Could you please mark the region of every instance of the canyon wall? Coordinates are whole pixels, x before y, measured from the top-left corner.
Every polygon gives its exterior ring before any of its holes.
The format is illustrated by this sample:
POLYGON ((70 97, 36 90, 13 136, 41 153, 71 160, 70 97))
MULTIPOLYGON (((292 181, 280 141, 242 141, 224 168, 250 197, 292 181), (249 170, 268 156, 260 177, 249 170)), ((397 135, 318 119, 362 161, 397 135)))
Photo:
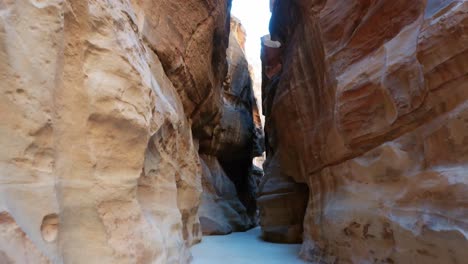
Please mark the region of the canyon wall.
POLYGON ((245 32, 239 20, 233 17, 231 21, 231 32, 227 52, 228 72, 224 81, 222 93, 223 105, 221 120, 213 129, 213 139, 200 146, 200 153, 202 153, 203 174, 202 181, 204 190, 200 210, 200 220, 204 234, 227 234, 233 231, 245 231, 257 224, 257 209, 256 205, 257 181, 261 175, 257 175, 252 161, 254 157, 262 155, 263 149, 263 134, 255 97, 253 93, 252 81, 249 70, 249 66, 244 54, 245 32))
POLYGON ((263 105, 266 116, 265 128, 267 157, 264 182, 259 200, 264 239, 282 242, 303 240, 301 257, 317 263, 462 263, 467 260, 468 232, 468 176, 468 63, 468 2, 436 0, 423 1, 363 0, 340 1, 336 0, 294 1, 272 0, 271 36, 263 39, 263 105), (303 232, 296 231, 303 213, 303 232), (280 183, 270 186, 267 181, 280 183), (307 202, 301 198, 308 193, 307 202))
POLYGON ((236 206, 246 211, 245 222, 250 225, 254 217, 247 214, 253 192, 249 186, 251 165, 246 158, 238 165, 240 172, 228 179, 217 161, 227 159, 232 149, 247 157, 253 157, 254 139, 253 107, 240 99, 250 100, 248 86, 236 88, 225 83, 229 67, 226 51, 229 44, 230 19, 229 15, 230 1, 172 0, 119 0, 113 1, 79 0, 18 0, 0 2, 0 146, 0 263, 187 263, 190 259, 189 247, 201 240, 202 231, 198 211, 204 189, 202 174, 211 173, 215 181, 226 181, 229 186, 221 189, 219 203, 237 199, 236 206), (232 101, 225 96, 226 90, 235 92, 232 101), (234 128, 226 126, 234 123, 234 128))

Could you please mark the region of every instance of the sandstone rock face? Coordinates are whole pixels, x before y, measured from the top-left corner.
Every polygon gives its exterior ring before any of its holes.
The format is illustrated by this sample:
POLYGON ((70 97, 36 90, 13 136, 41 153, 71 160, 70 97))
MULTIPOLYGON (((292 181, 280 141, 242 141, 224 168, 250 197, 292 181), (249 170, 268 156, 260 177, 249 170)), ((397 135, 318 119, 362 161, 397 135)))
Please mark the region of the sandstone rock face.
POLYGON ((237 18, 232 18, 230 39, 227 51, 228 73, 223 85, 223 107, 220 121, 213 129, 213 137, 211 141, 201 141, 200 146, 200 153, 204 154, 202 159, 204 164, 203 179, 204 195, 203 193, 200 216, 203 234, 225 234, 235 231, 243 231, 254 226, 257 221, 256 195, 259 175, 255 170, 252 161, 253 157, 262 155, 263 149, 263 134, 260 120, 258 118, 258 111, 252 87, 252 82, 243 47, 245 39, 245 32, 237 18))
POLYGON ((223 105, 220 88, 227 72, 226 53, 229 43, 230 20, 226 19, 231 5, 231 0, 210 0, 206 1, 194 0, 172 0, 150 1, 132 0, 136 2, 140 2, 138 12, 144 14, 145 18, 139 21, 144 35, 149 47, 157 53, 164 67, 165 71, 175 86, 181 98, 185 111, 192 121, 195 136, 201 141, 206 140, 211 141, 213 134, 213 127, 217 125, 221 117, 223 105))
MULTIPOLYGON (((60 0, 38 1, 17 0, 0 2, 0 126, 0 263, 187 263, 190 258, 189 247, 202 239, 198 211, 202 189, 202 169, 197 147, 215 141, 214 130, 221 124, 224 110, 223 83, 227 72, 226 49, 228 45, 230 1, 96 1, 60 0)), ((230 202, 236 194, 231 185, 218 194, 230 202)), ((226 138, 226 142, 232 142, 231 136, 218 133, 216 138, 226 138)), ((253 148, 251 142, 243 141, 247 148, 253 148)))
POLYGON ((237 195, 237 191, 235 185, 228 177, 219 163, 216 157, 210 156, 202 155, 202 164, 203 172, 202 177, 203 191, 199 213, 202 230, 204 234, 211 235, 218 235, 227 234, 236 231, 242 231, 252 227, 254 223, 247 213, 247 209, 240 201, 237 195))
POLYGON ((260 211, 260 222, 262 229, 262 238, 268 241, 280 243, 299 243, 302 241, 303 225, 303 220, 308 198, 308 189, 306 185, 294 182, 292 178, 281 174, 281 170, 277 158, 277 153, 273 158, 269 158, 264 165, 266 175, 261 180, 257 203, 260 211))
MULTIPOLYGON (((266 179, 278 175, 305 184, 310 188, 304 223, 302 258, 323 263, 461 263, 467 258, 468 234, 467 178, 468 106, 467 65, 468 34, 465 29, 468 23, 468 2, 432 0, 424 1, 392 1, 386 0, 364 1, 292 1, 276 0, 273 4, 273 17, 270 25, 271 39, 280 43, 282 47, 276 47, 264 39, 263 59, 264 65, 263 104, 266 114, 267 162, 278 169, 271 171, 267 169, 266 179)), ((278 214, 289 215, 286 210, 276 209, 277 213, 265 215, 267 221, 278 214)))
MULTIPOLYGON (((265 144, 267 160, 263 165, 265 171, 265 175, 262 179, 259 188, 259 196, 257 202, 260 213, 260 224, 262 228, 262 238, 268 241, 282 243, 298 243, 302 241, 303 225, 303 220, 308 198, 308 189, 306 184, 295 182, 291 176, 284 173, 281 167, 280 156, 282 153, 277 150, 276 142, 274 142, 274 131, 272 128, 272 120, 267 117, 265 125, 265 144)), ((280 42, 271 39, 270 35, 262 37, 262 85, 263 113, 269 118, 273 105, 273 100, 276 94, 282 65, 281 58, 282 46, 280 42)))

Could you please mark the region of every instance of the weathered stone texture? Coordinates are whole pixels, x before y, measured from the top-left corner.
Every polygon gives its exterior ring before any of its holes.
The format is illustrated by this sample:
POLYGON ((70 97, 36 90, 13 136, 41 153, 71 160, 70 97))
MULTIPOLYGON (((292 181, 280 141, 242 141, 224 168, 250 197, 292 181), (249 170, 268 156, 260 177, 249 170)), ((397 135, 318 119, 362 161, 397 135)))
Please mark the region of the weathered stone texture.
POLYGON ((302 256, 310 260, 328 263, 361 263, 366 262, 397 263, 458 263, 466 260, 468 208, 466 204, 468 189, 466 178, 468 127, 467 115, 468 107, 467 65, 468 34, 465 29, 468 24, 468 3, 464 1, 392 1, 386 0, 360 1, 287 1, 277 0, 274 4, 272 21, 270 25, 272 39, 281 43, 280 49, 264 48, 264 109, 266 113, 266 128, 268 159, 275 160, 280 175, 309 186, 309 199, 304 221, 304 240, 302 256))
MULTIPOLYGON (((214 128, 221 125, 225 105, 223 101, 223 85, 228 69, 225 50, 228 46, 230 1, 160 1, 138 0, 130 1, 60 0, 38 1, 19 0, 0 2, 0 146, 0 263, 187 263, 190 259, 189 247, 202 239, 198 211, 202 190, 202 169, 198 152, 201 145, 214 141, 214 128)), ((239 201, 236 191, 221 189, 220 197, 239 201)), ((232 134, 217 133, 228 142, 239 140, 229 138, 232 134)), ((242 138, 243 147, 252 149, 252 142, 242 138)), ((252 118, 240 124, 253 129, 252 118)), ((238 176, 249 180, 248 174, 238 176)), ((241 90, 249 92, 251 86, 241 90)), ((243 110, 253 110, 247 106, 243 110)))
POLYGON ((254 172, 253 158, 262 154, 263 150, 263 134, 261 124, 255 117, 257 113, 257 104, 253 93, 252 82, 249 70, 249 66, 244 54, 243 43, 245 36, 245 32, 241 24, 236 18, 232 18, 230 39, 227 51, 228 72, 223 84, 223 89, 222 93, 223 105, 220 122, 213 129, 213 137, 211 141, 200 141, 200 153, 205 154, 203 159, 207 169, 203 172, 204 188, 200 214, 203 234, 225 234, 235 231, 243 231, 254 226, 257 222, 257 216, 256 197, 258 181, 258 175, 254 172))
POLYGON ((201 204, 199 214, 203 233, 209 235, 219 235, 228 234, 234 231, 244 231, 252 227, 254 223, 247 213, 247 209, 241 202, 238 197, 236 187, 223 170, 216 157, 211 156, 201 155, 203 172, 202 177, 203 192, 201 200, 201 204))

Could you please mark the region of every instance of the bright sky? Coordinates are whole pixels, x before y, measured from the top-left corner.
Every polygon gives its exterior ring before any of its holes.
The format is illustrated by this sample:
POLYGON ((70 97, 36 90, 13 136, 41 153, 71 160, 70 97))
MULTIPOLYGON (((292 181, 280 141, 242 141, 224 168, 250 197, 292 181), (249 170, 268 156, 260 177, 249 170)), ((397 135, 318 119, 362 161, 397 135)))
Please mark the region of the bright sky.
POLYGON ((257 80, 261 77, 261 72, 256 72, 261 69, 260 52, 260 37, 269 33, 268 27, 271 14, 269 8, 270 0, 233 0, 231 14, 241 20, 241 22, 246 30, 247 35, 246 46, 246 55, 250 64, 256 69, 255 76, 257 80))

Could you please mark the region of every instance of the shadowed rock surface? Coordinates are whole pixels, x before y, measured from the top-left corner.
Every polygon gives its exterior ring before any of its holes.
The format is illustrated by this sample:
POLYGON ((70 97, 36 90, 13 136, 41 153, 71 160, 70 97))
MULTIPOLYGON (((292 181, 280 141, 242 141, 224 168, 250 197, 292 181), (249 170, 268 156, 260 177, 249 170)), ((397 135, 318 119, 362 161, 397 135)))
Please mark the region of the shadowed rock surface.
POLYGON ((204 195, 202 201, 200 214, 203 234, 225 234, 235 231, 244 231, 256 225, 257 221, 257 215, 256 198, 258 173, 254 172, 253 158, 262 154, 263 150, 263 134, 260 121, 255 119, 258 113, 256 101, 253 92, 252 82, 247 61, 246 61, 243 47, 246 36, 245 31, 240 23, 236 18, 231 18, 231 31, 229 45, 227 52, 228 73, 223 84, 223 110, 220 123, 213 129, 213 140, 209 142, 202 142, 200 146, 200 153, 208 153, 203 159, 207 169, 203 172, 204 188, 204 195), (224 200, 222 195, 227 195, 224 200))

